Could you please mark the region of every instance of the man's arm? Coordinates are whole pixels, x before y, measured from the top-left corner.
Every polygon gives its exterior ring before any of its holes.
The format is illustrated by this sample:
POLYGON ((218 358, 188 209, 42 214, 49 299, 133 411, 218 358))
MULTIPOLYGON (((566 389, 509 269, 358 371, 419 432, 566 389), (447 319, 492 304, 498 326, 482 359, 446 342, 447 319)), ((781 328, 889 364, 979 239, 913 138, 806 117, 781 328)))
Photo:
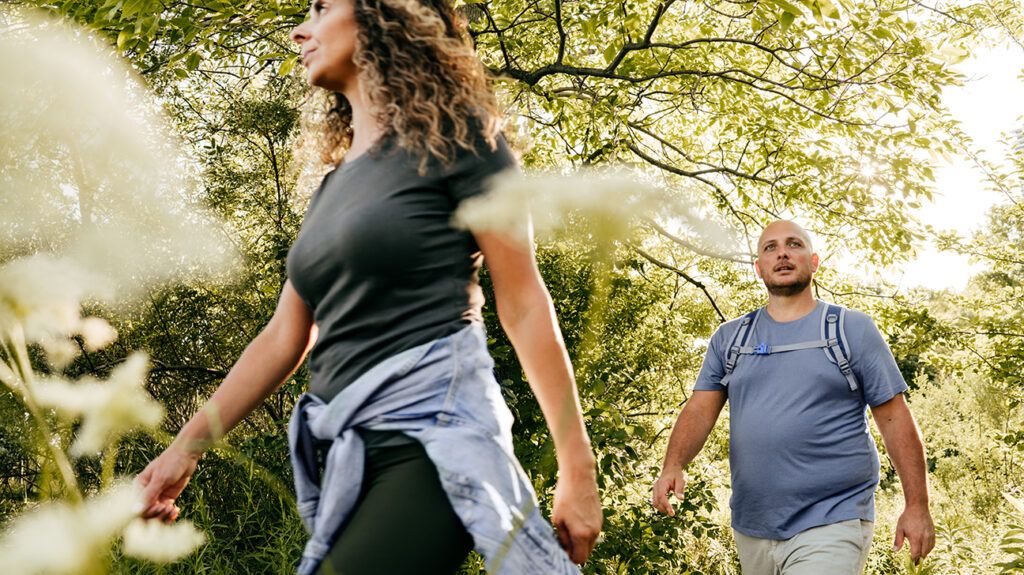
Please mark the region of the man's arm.
POLYGON ((674 510, 668 498, 669 493, 674 492, 678 499, 682 499, 686 481, 683 468, 693 460, 702 448, 715 424, 727 398, 726 391, 694 391, 678 417, 671 434, 660 477, 656 481, 653 488, 652 502, 656 509, 673 517, 674 510))
POLYGON ((888 401, 872 408, 872 413, 883 439, 886 449, 900 479, 905 499, 905 508, 897 523, 894 547, 897 551, 902 547, 904 539, 909 540, 911 558, 915 563, 931 551, 935 543, 935 531, 929 508, 929 501, 925 455, 919 430, 902 394, 898 394, 888 401))

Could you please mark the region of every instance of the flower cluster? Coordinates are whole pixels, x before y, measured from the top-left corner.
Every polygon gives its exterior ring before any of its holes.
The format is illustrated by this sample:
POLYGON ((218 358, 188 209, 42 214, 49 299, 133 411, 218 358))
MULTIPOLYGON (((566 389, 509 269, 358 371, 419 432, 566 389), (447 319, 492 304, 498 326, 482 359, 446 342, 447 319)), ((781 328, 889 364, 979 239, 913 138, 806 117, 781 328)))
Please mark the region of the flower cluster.
POLYGON ((155 428, 162 420, 164 414, 162 406, 151 398, 143 387, 146 379, 148 359, 145 354, 137 353, 131 356, 120 366, 113 371, 107 381, 103 383, 88 376, 75 383, 58 379, 41 380, 35 387, 34 396, 39 405, 52 408, 66 417, 83 419, 76 440, 69 450, 74 457, 97 453, 127 432, 139 428, 155 428))
POLYGON ((567 227, 573 216, 582 216, 589 223, 595 240, 606 242, 626 239, 633 226, 645 222, 663 228, 683 229, 673 238, 702 253, 730 259, 734 257, 736 241, 732 234, 708 216, 697 200, 698 194, 690 194, 683 190, 670 190, 654 184, 643 174, 622 169, 614 170, 588 169, 569 174, 530 174, 508 173, 491 180, 487 194, 464 201, 456 212, 455 224, 464 228, 498 232, 513 238, 522 238, 527 234, 531 223, 539 237, 550 237, 567 227))
POLYGON ((221 228, 197 202, 191 165, 174 143, 159 112, 159 105, 132 72, 87 32, 22 11, 1 7, 0 21, 12 22, 0 38, 0 196, 0 261, 43 252, 90 273, 87 296, 121 303, 129 296, 140 296, 162 283, 185 276, 224 277, 236 259, 221 228))
POLYGON ((163 408, 145 392, 149 361, 145 354, 132 354, 104 380, 88 376, 72 382, 59 376, 81 353, 101 350, 116 340, 117 332, 104 318, 83 316, 82 303, 101 304, 111 313, 128 306, 159 286, 181 279, 226 279, 237 260, 218 224, 194 201, 188 163, 168 136, 156 102, 134 75, 89 33, 63 23, 5 6, 0 8, 4 30, 0 37, 0 132, 0 382, 22 400, 40 450, 63 487, 48 493, 68 500, 42 501, 6 525, 0 536, 0 571, 7 573, 92 573, 103 570, 110 545, 122 536, 124 554, 159 562, 174 561, 194 551, 205 539, 187 520, 172 527, 139 519, 138 490, 129 484, 107 485, 87 499, 70 458, 104 453, 102 483, 112 483, 117 441, 132 430, 157 428, 163 417, 163 408), (76 438, 67 451, 55 416, 75 425, 76 438), (29 350, 34 343, 45 351, 49 368, 39 368, 29 350))
POLYGON ((122 483, 78 505, 61 502, 45 504, 15 520, 0 541, 0 555, 5 572, 28 575, 39 574, 75 575, 82 572, 82 566, 94 562, 98 556, 102 556, 116 537, 124 536, 123 551, 127 555, 159 562, 171 562, 191 553, 206 540, 189 522, 183 522, 174 526, 168 526, 156 521, 144 521, 137 518, 138 489, 129 483, 122 483))
POLYGON ((104 319, 93 317, 82 318, 81 303, 86 294, 96 294, 101 290, 102 280, 69 260, 38 254, 13 261, 0 267, 0 330, 6 334, 20 327, 27 341, 40 344, 55 367, 62 368, 78 356, 79 348, 69 338, 74 335, 80 335, 87 350, 93 351, 103 348, 116 338, 116 332, 104 319))

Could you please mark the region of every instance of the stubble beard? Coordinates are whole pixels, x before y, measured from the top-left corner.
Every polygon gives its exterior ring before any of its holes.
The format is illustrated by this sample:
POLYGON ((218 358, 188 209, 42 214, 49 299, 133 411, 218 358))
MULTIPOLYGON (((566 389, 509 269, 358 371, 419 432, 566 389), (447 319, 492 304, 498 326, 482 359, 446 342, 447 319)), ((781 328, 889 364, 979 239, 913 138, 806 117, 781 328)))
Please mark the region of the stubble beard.
POLYGON ((800 276, 794 279, 789 283, 783 284, 768 283, 767 279, 764 283, 769 293, 774 296, 783 297, 791 297, 800 294, 809 287, 812 278, 810 273, 800 276))

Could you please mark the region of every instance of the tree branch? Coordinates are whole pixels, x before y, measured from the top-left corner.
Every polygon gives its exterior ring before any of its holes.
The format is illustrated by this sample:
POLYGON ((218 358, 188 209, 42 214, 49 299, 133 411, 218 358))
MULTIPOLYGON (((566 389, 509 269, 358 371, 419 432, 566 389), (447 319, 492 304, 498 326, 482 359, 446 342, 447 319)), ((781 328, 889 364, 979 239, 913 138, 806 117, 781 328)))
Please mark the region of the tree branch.
POLYGON ((653 264, 661 268, 672 272, 702 291, 714 309, 720 320, 723 324, 727 319, 721 311, 717 304, 705 285, 682 270, 670 264, 661 261, 655 258, 637 246, 631 245, 629 246, 639 255, 653 264))

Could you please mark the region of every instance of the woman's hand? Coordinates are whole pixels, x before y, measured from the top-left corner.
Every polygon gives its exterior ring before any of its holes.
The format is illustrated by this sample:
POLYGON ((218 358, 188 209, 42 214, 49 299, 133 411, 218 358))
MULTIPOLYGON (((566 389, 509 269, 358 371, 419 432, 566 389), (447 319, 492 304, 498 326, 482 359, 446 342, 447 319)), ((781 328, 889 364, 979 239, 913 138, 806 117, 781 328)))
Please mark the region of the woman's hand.
POLYGON ((579 564, 585 561, 595 545, 603 520, 596 482, 595 463, 580 407, 571 364, 555 316, 553 305, 539 272, 533 252, 530 225, 525 219, 521 233, 509 235, 496 232, 474 231, 474 235, 485 257, 494 287, 499 318, 514 347, 551 431, 559 464, 559 478, 556 486, 552 516, 559 540, 573 562, 579 564))
POLYGON ((189 481, 197 466, 199 454, 191 453, 172 444, 161 455, 151 462, 135 479, 136 484, 141 490, 139 506, 141 516, 146 519, 156 518, 169 523, 177 519, 180 510, 174 503, 189 481))
POLYGON ((555 491, 552 514, 552 520, 557 530, 559 541, 574 563, 581 564, 585 562, 595 545, 603 523, 603 519, 594 466, 590 466, 564 473, 560 472, 555 491))
POLYGON ((203 450, 219 440, 279 387, 302 362, 306 353, 316 340, 317 332, 311 311, 295 290, 290 281, 285 282, 276 310, 270 322, 248 346, 206 405, 190 419, 167 449, 138 475, 135 482, 142 492, 138 510, 144 518, 158 518, 166 522, 174 521, 180 512, 174 503, 191 478, 203 450))

